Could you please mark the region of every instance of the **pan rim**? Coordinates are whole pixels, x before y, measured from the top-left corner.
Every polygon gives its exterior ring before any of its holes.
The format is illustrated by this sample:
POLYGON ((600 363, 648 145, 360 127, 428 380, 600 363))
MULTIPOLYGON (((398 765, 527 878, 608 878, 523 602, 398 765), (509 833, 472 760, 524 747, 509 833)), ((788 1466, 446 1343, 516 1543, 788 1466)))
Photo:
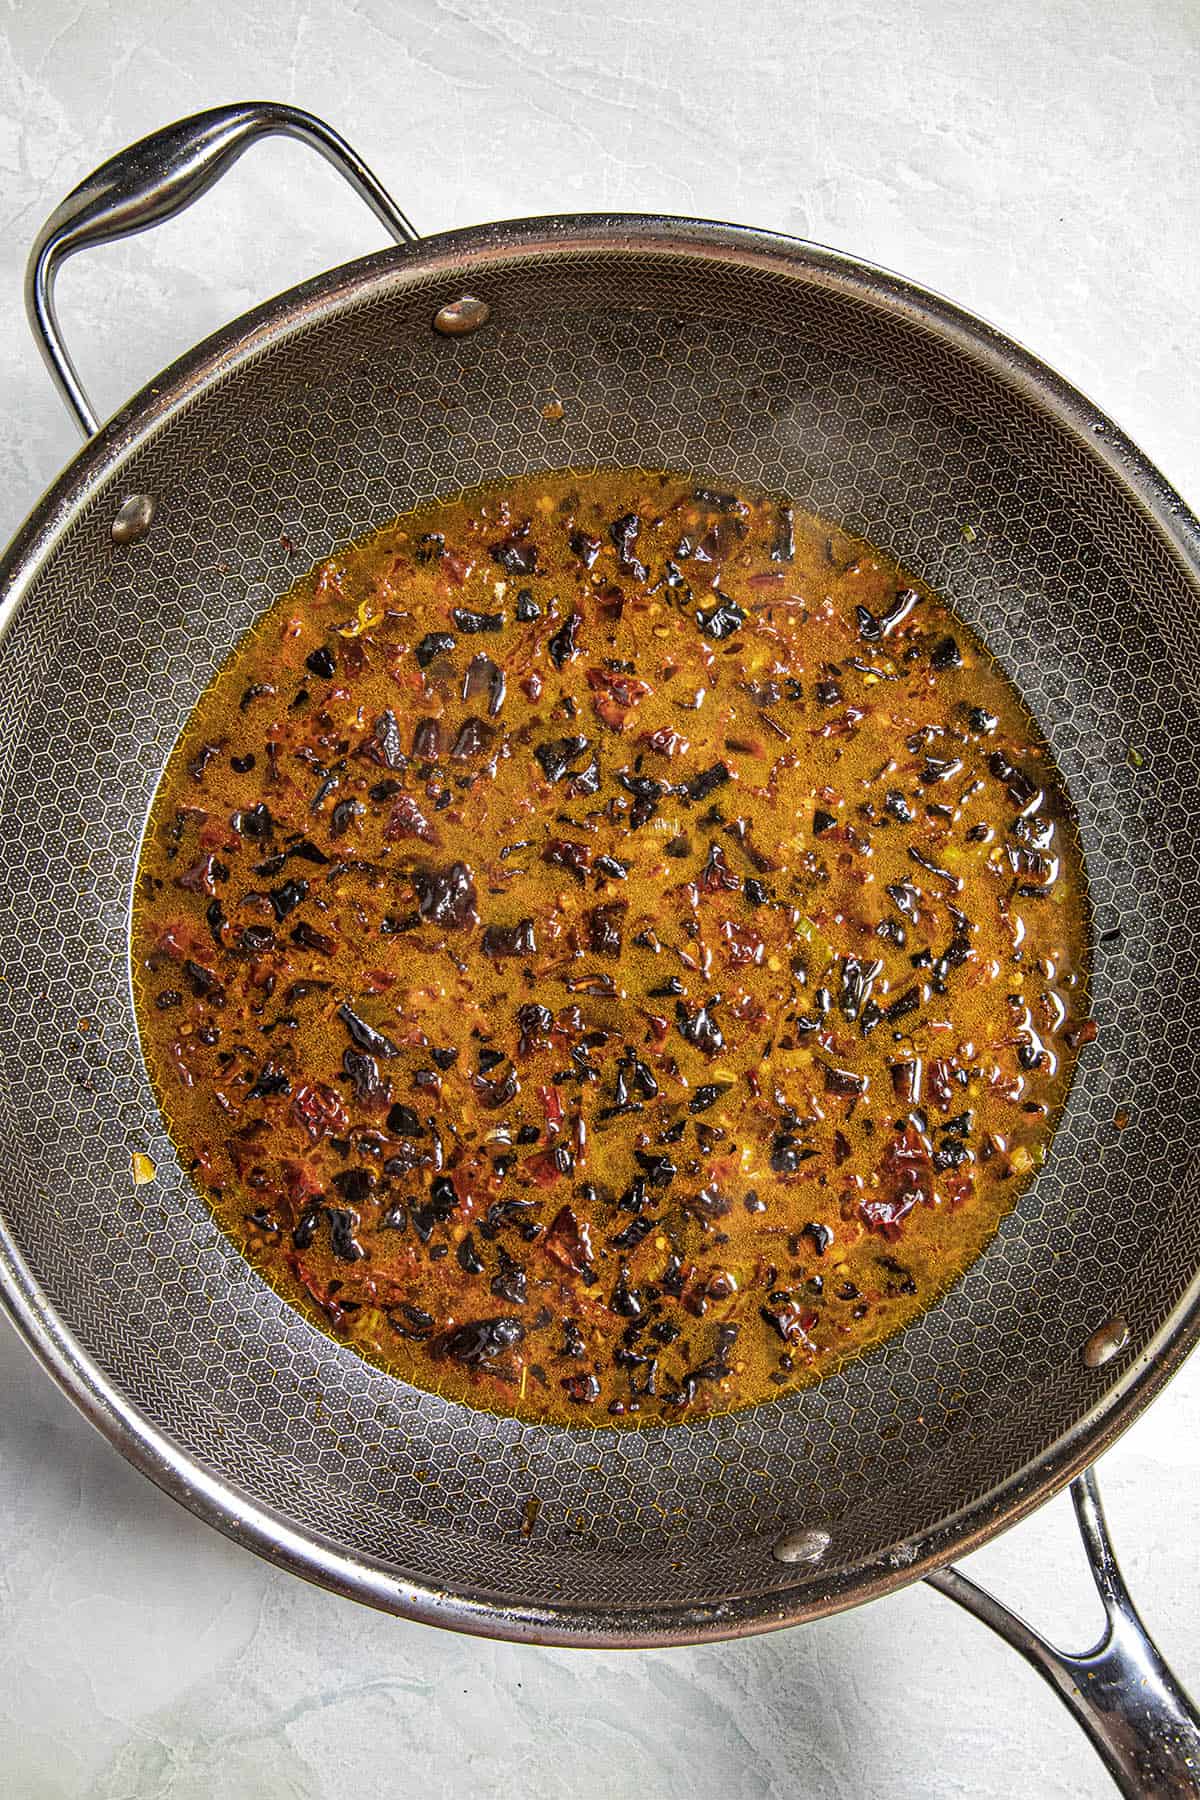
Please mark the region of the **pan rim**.
MULTIPOLYGON (((268 1560, 339 1594, 414 1620, 495 1638, 565 1646, 631 1648, 679 1645, 748 1635, 805 1621, 894 1591, 984 1542, 1040 1505, 1112 1443, 1176 1371, 1200 1334, 1200 1271, 1145 1349, 1098 1393, 1094 1405, 1037 1458, 911 1544, 851 1566, 817 1598, 804 1585, 710 1603, 603 1612, 594 1606, 529 1605, 402 1580, 390 1565, 298 1528, 176 1445, 118 1391, 54 1311, 6 1226, 0 1219, 0 1300, 38 1359, 89 1421, 157 1485, 205 1521, 268 1560)), ((32 581, 91 496, 158 432, 214 387, 280 343, 365 300, 443 272, 457 280, 517 255, 551 259, 585 251, 633 256, 657 249, 764 269, 838 288, 937 330, 975 361, 1046 406, 1116 476, 1194 585, 1200 591, 1200 523, 1154 466, 1100 409, 1015 340, 933 291, 851 256, 798 239, 717 222, 639 214, 584 214, 513 220, 464 228, 343 264, 268 301, 202 341, 142 389, 79 451, 35 507, 0 561, 0 599, 13 603, 0 640, 0 655, 32 581)))

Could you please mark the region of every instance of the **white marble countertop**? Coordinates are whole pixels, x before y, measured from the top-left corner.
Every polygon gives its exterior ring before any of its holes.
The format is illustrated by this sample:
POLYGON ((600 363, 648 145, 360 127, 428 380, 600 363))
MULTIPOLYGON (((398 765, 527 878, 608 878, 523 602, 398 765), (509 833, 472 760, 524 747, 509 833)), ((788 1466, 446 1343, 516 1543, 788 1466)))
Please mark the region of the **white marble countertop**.
MULTIPOLYGON (((20 278, 27 245, 53 203, 106 154, 167 119, 228 99, 275 96, 315 109, 348 135, 423 229, 529 213, 609 208, 702 214, 805 234, 891 266, 962 301, 1036 349, 1117 418, 1192 502, 1200 505, 1200 314, 1193 280, 1199 231, 1200 17, 1190 0, 900 0, 883 7, 847 0, 600 4, 598 0, 249 0, 223 7, 208 0, 7 0, 0 42, 0 205, 0 525, 7 536, 75 447, 73 429, 50 389, 21 318, 20 278)), ((734 1645, 638 1654, 541 1651, 463 1639, 368 1613, 274 1571, 193 1520, 129 1468, 83 1423, 0 1323, 0 1789, 19 1800, 340 1800, 354 1792, 434 1797, 499 1792, 529 1800, 824 1796, 1071 1800, 1111 1792, 1090 1750, 1037 1677, 972 1621, 923 1588, 819 1624, 734 1645)), ((176 352, 266 295, 379 242, 377 226, 299 146, 270 143, 242 162, 215 197, 156 233, 72 264, 60 284, 62 318, 101 408, 108 411, 176 352)), ((1136 1597, 1182 1677, 1200 1692, 1200 1610, 1196 1609, 1200 1360, 1103 1461, 1110 1520, 1136 1597)), ((1082 1645, 1097 1617, 1062 1498, 971 1565, 1063 1638, 1082 1645)))

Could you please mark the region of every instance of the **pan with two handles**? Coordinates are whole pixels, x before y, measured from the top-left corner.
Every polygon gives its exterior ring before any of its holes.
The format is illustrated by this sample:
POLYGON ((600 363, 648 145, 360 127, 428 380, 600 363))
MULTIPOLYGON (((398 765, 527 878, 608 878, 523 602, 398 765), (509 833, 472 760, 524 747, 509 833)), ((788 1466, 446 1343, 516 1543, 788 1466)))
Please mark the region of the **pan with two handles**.
POLYGON ((30 259, 29 309, 53 375, 88 439, 4 556, 1 591, 13 605, 0 656, 0 1291, 22 1333, 69 1395, 130 1459, 195 1512, 273 1561, 361 1601, 437 1624, 540 1643, 645 1646, 741 1635, 814 1618, 924 1576, 1013 1641, 1071 1704, 1127 1794, 1200 1794, 1198 1717, 1141 1629, 1110 1551, 1090 1464, 1160 1388, 1200 1331, 1200 1215, 1195 1148, 1200 1071, 1200 524, 1112 423, 1040 362, 969 314, 900 278, 819 246, 728 225, 646 216, 551 217, 420 237, 345 141, 313 116, 265 102, 201 113, 124 151, 73 192, 47 223, 30 259), (671 1428, 568 1430, 494 1417, 401 1384, 319 1334, 258 1278, 215 1226, 167 1139, 140 1055, 127 967, 131 878, 151 796, 175 737, 217 664, 292 579, 285 544, 309 563, 409 507, 474 484, 543 468, 685 468, 709 483, 779 490, 875 542, 949 598, 1010 671, 1044 730, 1078 809, 1094 914, 1097 1043, 1086 1048, 1046 1166, 966 1277, 905 1332, 816 1386, 766 1406, 671 1428), (151 225, 190 204, 258 137, 299 137, 339 167, 396 241, 392 248, 317 277, 249 314, 184 356, 103 427, 95 420, 54 314, 55 270, 74 251, 151 225), (1109 1619, 1102 1643, 1084 1657, 1059 1654, 948 1565, 1072 1480, 1079 1522, 1109 1619), (158 1179, 131 1184, 132 1151, 150 1155, 158 1179))

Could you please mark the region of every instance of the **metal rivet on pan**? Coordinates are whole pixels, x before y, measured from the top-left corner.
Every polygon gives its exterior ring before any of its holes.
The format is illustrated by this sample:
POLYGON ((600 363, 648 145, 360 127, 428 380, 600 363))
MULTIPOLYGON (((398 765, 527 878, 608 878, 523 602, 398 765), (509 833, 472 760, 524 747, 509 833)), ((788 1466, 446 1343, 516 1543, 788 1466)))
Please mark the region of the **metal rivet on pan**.
POLYGON ((1083 1345, 1082 1360, 1088 1368, 1098 1368, 1116 1356, 1127 1346, 1130 1336, 1128 1324, 1122 1316, 1117 1315, 1095 1330, 1083 1345))
POLYGON ((484 301, 471 295, 464 296, 441 307, 434 317, 433 326, 440 334, 453 336, 470 334, 486 324, 490 316, 490 306, 484 301))
POLYGON ((156 503, 152 496, 136 493, 127 497, 116 514, 111 527, 111 535, 114 542, 121 544, 134 542, 143 536, 152 522, 156 511, 156 503))
POLYGON ((814 1564, 820 1561, 829 1549, 832 1540, 829 1532, 818 1528, 794 1528, 784 1533, 773 1545, 772 1554, 775 1560, 787 1564, 814 1564))

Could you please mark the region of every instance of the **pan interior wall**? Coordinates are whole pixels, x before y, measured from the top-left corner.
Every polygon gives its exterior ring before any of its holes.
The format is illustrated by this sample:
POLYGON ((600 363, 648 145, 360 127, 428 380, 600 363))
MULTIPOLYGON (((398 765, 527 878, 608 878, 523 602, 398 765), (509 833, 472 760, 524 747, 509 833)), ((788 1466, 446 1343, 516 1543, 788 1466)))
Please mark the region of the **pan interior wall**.
POLYGON ((438 1589, 616 1612, 806 1587, 815 1601, 863 1563, 895 1555, 1048 1450, 1145 1347, 1200 1264, 1194 1145, 1200 1092, 1200 734, 1195 703, 1197 597, 1150 525, 1102 464, 1046 411, 896 307, 815 278, 661 250, 636 256, 586 249, 470 270, 493 319, 475 338, 440 340, 428 320, 463 275, 394 273, 213 378, 92 493, 36 576, 0 663, 0 1209, 51 1304, 122 1392, 195 1458, 309 1531, 438 1589), (1080 817, 1098 936, 1093 987, 1100 1042, 1086 1050, 1049 1163, 988 1251, 949 1295, 899 1337, 824 1383, 771 1407, 667 1430, 563 1432, 473 1413, 393 1381, 312 1330, 242 1263, 175 1162, 143 1071, 129 999, 126 940, 130 873, 155 782, 182 722, 224 651, 306 565, 409 506, 503 474, 625 463, 690 469, 711 484, 776 488, 872 539, 944 593, 996 652, 1031 704, 1069 785, 1080 817), (831 1533, 830 1555, 809 1573, 774 1563, 767 1549, 780 1527, 801 1522, 831 1533), (1116 1312, 1132 1330, 1126 1357, 1099 1373, 1082 1366, 1083 1340, 1116 1312), (151 492, 159 514, 144 541, 117 549, 108 528, 124 495, 151 492), (130 1152, 148 1152, 159 1174, 144 1188, 130 1181, 130 1152), (533 1536, 521 1535, 529 1498, 540 1500, 533 1536))

